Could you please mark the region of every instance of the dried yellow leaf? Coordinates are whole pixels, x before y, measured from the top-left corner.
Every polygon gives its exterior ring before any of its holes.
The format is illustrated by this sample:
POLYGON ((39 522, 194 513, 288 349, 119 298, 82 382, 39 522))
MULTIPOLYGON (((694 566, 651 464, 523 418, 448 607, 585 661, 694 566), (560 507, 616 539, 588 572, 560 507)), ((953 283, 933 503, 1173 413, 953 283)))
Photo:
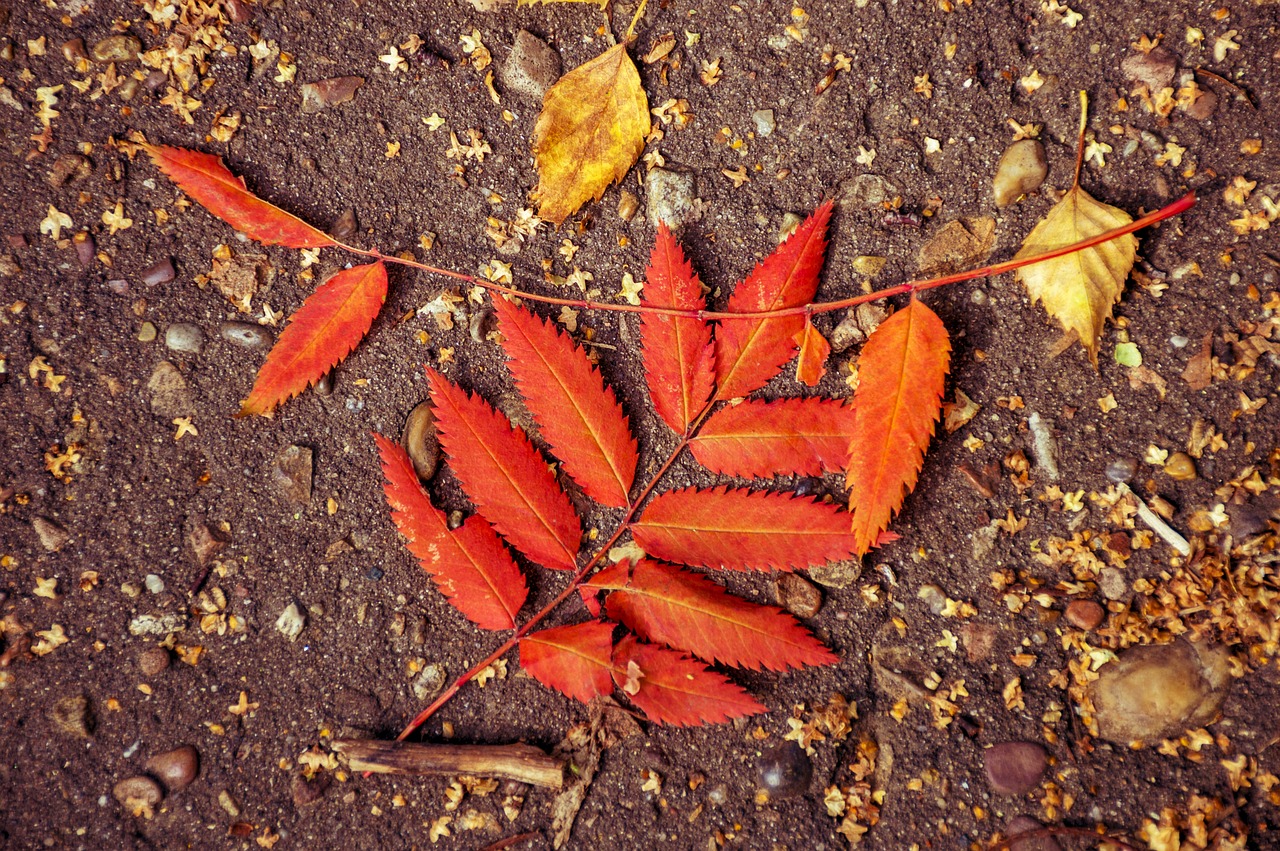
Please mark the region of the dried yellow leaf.
POLYGON ((545 95, 543 108, 534 130, 533 147, 540 179, 532 197, 539 205, 539 216, 558 225, 590 199, 598 199, 610 184, 621 179, 637 160, 651 127, 647 100, 636 67, 627 53, 625 44, 619 44, 562 77, 545 95))

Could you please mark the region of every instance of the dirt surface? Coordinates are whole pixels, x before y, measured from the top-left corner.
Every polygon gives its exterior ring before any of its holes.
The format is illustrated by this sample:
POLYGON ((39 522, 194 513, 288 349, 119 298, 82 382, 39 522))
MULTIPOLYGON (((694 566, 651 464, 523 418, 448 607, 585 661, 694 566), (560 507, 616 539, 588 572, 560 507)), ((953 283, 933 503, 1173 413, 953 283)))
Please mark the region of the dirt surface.
MULTIPOLYGON (((855 257, 887 257, 877 287, 912 277, 919 248, 954 218, 995 216, 994 259, 1008 258, 1072 178, 1078 89, 1090 92, 1093 153, 1082 180, 1093 195, 1137 215, 1196 189, 1197 207, 1142 237, 1141 260, 1103 340, 1097 372, 1078 345, 1050 358, 1058 330, 1009 275, 928 294, 955 343, 949 383, 983 406, 971 423, 934 441, 917 488, 893 527, 903 538, 868 556, 856 583, 823 589, 824 606, 807 624, 842 657, 838 665, 785 675, 733 674, 772 711, 743 723, 686 730, 649 725, 605 751, 572 833, 571 847, 837 849, 859 834, 864 848, 983 848, 1017 815, 1087 831, 1103 824, 1140 848, 1277 847, 1274 572, 1278 462, 1277 263, 1270 222, 1280 197, 1278 6, 1250 2, 1078 3, 1082 21, 1033 3, 857 2, 649 3, 633 49, 652 107, 683 98, 693 120, 645 148, 694 178, 701 216, 679 233, 716 301, 775 245, 783 217, 838 199, 820 300, 859 293, 855 257), (1199 734, 1133 749, 1094 736, 1081 688, 1112 651, 1189 632, 1234 653, 1225 699, 1199 734), (1120 68, 1141 38, 1160 35, 1178 67, 1218 100, 1208 116, 1146 100, 1120 68), (1013 135, 1008 121, 1040 125, 1050 170, 1045 188, 997 211, 990 181, 1013 135), (812 780, 793 797, 759 797, 758 759, 795 729, 811 748, 812 780), (1119 505, 1105 468, 1123 458, 1137 462, 1131 485, 1193 543, 1186 560, 1119 505), (1025 791, 1000 795, 988 774, 991 744, 1038 742, 1053 762, 1025 791), (1077 597, 1109 606, 1105 628, 1090 635, 1060 617, 1077 597), (885 203, 858 204, 850 180, 871 173, 894 183, 885 203), (858 705, 848 729, 811 723, 835 693, 858 705), (1202 390, 1181 377, 1206 340, 1216 361, 1202 390), (1035 411, 1058 447, 1056 480, 1028 424, 1035 411), (1152 449, 1193 454, 1191 477, 1171 478, 1152 449), (1115 362, 1117 343, 1135 342, 1153 379, 1115 362), (640 61, 669 32, 676 48, 661 61, 640 61), (993 465, 986 497, 965 474, 993 465), (756 134, 755 111, 773 110, 773 133, 756 134), (711 86, 699 78, 717 56, 723 75, 711 86)), ((323 228, 353 209, 360 243, 472 274, 496 258, 511 263, 516 286, 550 292, 543 273, 591 272, 604 300, 616 299, 624 272, 641 279, 655 230, 646 220, 643 159, 622 184, 641 199, 640 214, 620 219, 618 186, 556 231, 545 225, 507 257, 485 233, 488 218, 512 222, 537 181, 528 145, 539 105, 502 89, 496 105, 460 38, 476 32, 500 69, 520 29, 542 37, 572 69, 608 45, 603 15, 579 4, 480 12, 463 2, 235 4, 206 25, 223 40, 178 86, 181 71, 103 93, 104 64, 64 59, 64 41, 95 43, 119 30, 181 56, 197 4, 165 24, 165 2, 8 3, 2 17, 0 364, 0 846, 18 848, 480 847, 530 831, 520 847, 550 847, 552 792, 529 789, 513 822, 501 808, 506 788, 447 809, 449 778, 367 778, 321 767, 317 786, 298 788, 304 753, 336 736, 393 736, 423 705, 411 686, 423 664, 460 674, 498 641, 468 625, 429 585, 388 520, 370 431, 399 434, 406 414, 425 397, 423 366, 452 349, 447 374, 520 415, 498 347, 414 313, 448 284, 394 270, 387 304, 364 344, 335 371, 330 395, 307 392, 271 418, 233 419, 266 353, 220 337, 221 324, 286 317, 343 257, 326 250, 309 270, 297 251, 250 246, 116 143, 139 131, 150 141, 216 152, 258 193, 323 228), (145 813, 116 800, 113 785, 182 743, 198 749, 199 777, 145 813), (243 314, 207 279, 222 244, 238 259, 261 253, 262 279, 243 314), (309 499, 290 501, 272 474, 278 454, 293 445, 313 452, 309 499), (349 74, 366 78, 351 100, 305 115, 299 85, 349 74), (450 135, 475 128, 493 151, 483 160, 446 158, 450 135), (165 347, 176 323, 195 324, 205 339, 199 354, 165 347), (171 636, 130 634, 142 615, 179 619, 171 636), (295 642, 275 627, 291 602, 307 619, 295 642), (85 156, 84 172, 50 181, 59 156, 85 156), (149 284, 143 271, 169 257, 177 277, 149 284), (214 120, 237 115, 240 126, 219 142, 214 120), (144 668, 160 643, 172 659, 165 669, 144 668), (378 59, 404 44, 407 71, 378 59), (96 245, 80 254, 71 237, 84 230, 96 245), (569 264, 558 250, 567 237, 579 248, 569 264)), ((554 746, 589 712, 521 675, 512 657, 506 677, 467 687, 422 730, 425 740, 554 746)), ((582 314, 602 348, 602 369, 628 409, 650 472, 673 444, 645 398, 634 317, 582 314)), ((835 355, 819 392, 844 397, 855 349, 835 355)), ((717 576, 737 592, 771 602, 769 575, 717 576)), ((554 596, 564 578, 531 570, 532 603, 554 596)), ((837 477, 771 485, 842 495, 837 477)), ((466 507, 447 471, 431 487, 447 506, 466 507)), ((685 460, 668 484, 712 483, 685 460)), ((784 375, 765 393, 796 396, 803 388, 784 375)), ((612 33, 623 33, 635 7, 615 7, 612 33)), ((1063 847, 1096 847, 1087 837, 1060 835, 1063 847)))

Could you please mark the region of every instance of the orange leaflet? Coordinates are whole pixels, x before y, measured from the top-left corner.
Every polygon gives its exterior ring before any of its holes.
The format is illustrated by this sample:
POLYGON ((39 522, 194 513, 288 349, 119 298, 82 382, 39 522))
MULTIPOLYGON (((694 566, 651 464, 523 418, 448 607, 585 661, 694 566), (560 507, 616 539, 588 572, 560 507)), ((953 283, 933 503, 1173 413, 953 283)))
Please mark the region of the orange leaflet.
POLYGON ((851 557, 856 546, 850 531, 848 514, 811 500, 774 493, 722 487, 711 490, 685 489, 661 493, 648 504, 641 518, 632 525, 633 539, 650 557, 695 566, 741 570, 797 569, 851 557))
POLYGON ((527 589, 521 572, 490 525, 477 515, 471 515, 460 528, 450 530, 445 513, 433 506, 420 484, 408 455, 397 445, 381 435, 375 434, 385 480, 385 493, 393 521, 405 539, 407 548, 415 555, 449 602, 476 625, 492 631, 515 628, 515 617, 526 599, 527 589))
POLYGON ((349 354, 367 333, 385 300, 388 283, 385 265, 380 261, 340 271, 318 287, 292 316, 260 370, 252 390, 237 416, 265 414, 313 384, 349 354))
MULTIPOLYGON (((823 266, 826 244, 825 234, 832 210, 832 202, 828 201, 819 208, 742 282, 736 286, 727 306, 729 312, 756 312, 803 305, 812 301, 817 291, 819 274, 823 266)), ((716 373, 718 385, 716 399, 723 400, 746 395, 766 384, 795 353, 795 336, 804 330, 806 319, 801 315, 762 319, 722 320, 716 332, 716 373)))
MULTIPOLYGON (((710 397, 715 379, 714 351, 709 324, 695 318, 643 314, 641 318, 641 334, 647 385, 657 413, 677 434, 684 434, 710 397)), ((693 310, 704 309, 705 303, 701 283, 665 223, 660 223, 642 291, 642 304, 693 310)))
POLYGON ((600 374, 568 336, 558 331, 551 323, 499 297, 494 302, 511 373, 552 452, 561 460, 565 471, 580 484, 589 497, 607 506, 626 507, 638 460, 636 441, 630 431, 627 419, 612 390, 606 387, 600 374))
POLYGON ((914 297, 908 306, 883 321, 866 342, 858 359, 859 385, 854 398, 854 429, 846 478, 858 554, 867 553, 915 485, 939 413, 949 362, 950 345, 948 333, 935 313, 914 297))
POLYGON ((806 320, 804 327, 793 339, 799 349, 796 373, 797 380, 811 387, 816 386, 826 372, 825 363, 831 352, 831 346, 824 336, 814 327, 811 321, 806 320))
POLYGON ((711 662, 753 669, 779 670, 834 663, 839 659, 790 616, 777 607, 756 604, 730 594, 721 586, 699 574, 650 561, 641 561, 629 572, 626 563, 605 568, 587 584, 593 588, 612 590, 606 600, 606 613, 647 640, 663 643, 711 662))
POLYGON ((608 694, 613 690, 612 676, 613 664, 612 657, 614 624, 592 621, 579 624, 542 630, 520 639, 520 663, 527 672, 543 684, 583 703, 587 703, 597 696, 608 694))
POLYGON ((278 244, 293 248, 311 248, 337 245, 334 239, 298 218, 265 201, 248 191, 242 178, 237 177, 226 168, 219 157, 186 149, 164 146, 142 145, 155 164, 188 195, 212 213, 252 239, 267 245, 278 244))
POLYGON ((677 651, 640 642, 633 636, 626 636, 616 646, 614 652, 614 679, 635 705, 654 721, 679 726, 691 726, 709 723, 720 723, 766 711, 765 707, 757 702, 743 689, 694 660, 677 651))
POLYGON ((759 478, 793 474, 814 476, 846 469, 854 412, 840 401, 815 397, 783 399, 771 402, 749 399, 738 405, 725 407, 711 416, 690 444, 691 451, 699 463, 716 473, 747 478, 759 478))
POLYGON ((453 470, 479 511, 509 543, 536 562, 552 569, 573 570, 581 537, 581 524, 569 500, 545 462, 523 431, 513 427, 508 419, 478 397, 469 394, 429 367, 427 371, 440 442, 447 453, 453 470))

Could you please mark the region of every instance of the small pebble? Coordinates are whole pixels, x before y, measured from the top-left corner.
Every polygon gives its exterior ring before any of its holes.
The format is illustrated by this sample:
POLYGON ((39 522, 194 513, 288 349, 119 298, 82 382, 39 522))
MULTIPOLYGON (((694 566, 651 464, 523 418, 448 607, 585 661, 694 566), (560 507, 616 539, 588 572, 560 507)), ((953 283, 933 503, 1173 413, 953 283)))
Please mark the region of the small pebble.
POLYGON ((344 76, 311 83, 304 83, 299 87, 301 98, 301 111, 305 114, 314 114, 320 112, 328 107, 347 102, 353 99, 355 92, 366 82, 362 76, 344 76))
POLYGON ((175 793, 187 787, 196 778, 199 768, 199 756, 195 746, 183 745, 173 750, 153 756, 143 766, 148 772, 161 781, 170 794, 175 793))
POLYGON ((50 711, 50 716, 59 730, 72 737, 87 739, 91 737, 94 721, 90 708, 89 698, 84 693, 61 698, 54 703, 50 711))
POLYGON ((88 268, 94 263, 96 252, 96 245, 92 236, 86 230, 75 234, 73 238, 73 245, 77 255, 77 259, 82 268, 88 268))
POLYGON ((165 343, 170 350, 190 354, 200 354, 204 344, 204 335, 200 328, 190 323, 175 323, 166 328, 165 343))
POLYGON ((158 805, 163 798, 163 793, 158 783, 149 777, 143 776, 135 776, 118 781, 112 788, 112 793, 116 800, 127 807, 133 808, 138 804, 149 808, 158 805))
POLYGON ((146 614, 137 616, 130 621, 128 629, 131 635, 163 637, 170 634, 181 632, 187 628, 187 617, 173 612, 161 615, 146 614))
POLYGON ((429 402, 423 402, 415 407, 407 417, 403 431, 401 444, 409 455, 419 478, 425 481, 433 476, 438 464, 440 451, 433 412, 429 402))
POLYGON ((1041 745, 1030 742, 1005 742, 993 746, 984 752, 984 764, 990 786, 995 793, 1003 795, 1020 795, 1036 788, 1048 764, 1046 752, 1041 745))
POLYGON ((822 593, 817 587, 796 573, 783 572, 778 574, 775 583, 776 599, 787 611, 801 618, 812 618, 818 614, 822 605, 822 593))
POLYGON ((1020 815, 1011 820, 1005 828, 1004 833, 1011 840, 1008 845, 1008 851, 1061 851, 1061 846, 1053 836, 1044 836, 1031 839, 1015 839, 1020 835, 1032 833, 1042 829, 1043 825, 1030 816, 1020 815))
POLYGON ((315 384, 312 389, 315 394, 322 398, 328 397, 332 395, 333 385, 333 374, 332 370, 320 378, 315 384))
POLYGON ((1186 347, 1190 342, 1189 338, 1183 335, 1175 335, 1170 337, 1169 342, 1174 348, 1181 349, 1186 347))
POLYGON ((167 361, 161 361, 154 369, 148 380, 147 388, 151 395, 150 407, 153 413, 166 418, 191 415, 195 408, 194 399, 183 376, 176 366, 167 361))
POLYGON ((774 113, 772 109, 754 111, 751 117, 757 136, 764 137, 770 135, 776 128, 774 113))
POLYGON ((1129 592, 1123 573, 1118 569, 1113 567, 1106 567, 1099 571, 1098 583, 1099 591, 1109 600, 1120 600, 1129 592))
POLYGON ((1091 600, 1078 600, 1071 601, 1066 608, 1064 615, 1065 620, 1074 626, 1082 630, 1089 631, 1095 629, 1102 621, 1105 615, 1105 611, 1101 605, 1091 600))
POLYGON ((229 536, 220 529, 204 522, 196 522, 192 527, 188 535, 188 542, 192 548, 196 563, 201 567, 207 565, 211 559, 229 543, 229 536))
POLYGON ((358 234, 358 225, 353 208, 347 208, 331 226, 328 234, 340 242, 349 242, 358 234))
POLYGON ((989 658, 994 649, 996 637, 996 628, 992 625, 970 621, 965 623, 960 629, 959 636, 965 650, 966 658, 971 664, 983 661, 989 658))
POLYGON ((639 208, 639 199, 633 192, 624 189, 620 193, 617 211, 620 218, 624 221, 630 222, 639 208))
POLYGON ((1134 82, 1146 85, 1151 93, 1158 92, 1171 85, 1175 75, 1177 63, 1176 58, 1170 51, 1163 47, 1158 47, 1146 53, 1136 52, 1127 56, 1121 63, 1121 71, 1126 78, 1134 82))
POLYGON ((892 181, 879 175, 871 174, 860 174, 839 184, 837 197, 840 205, 870 210, 881 210, 883 203, 901 194, 901 189, 892 181))
POLYGON ((695 218, 695 182, 692 174, 656 168, 649 171, 645 178, 645 191, 647 202, 647 216, 651 225, 657 227, 660 222, 665 222, 669 228, 674 229, 695 218))
POLYGON ((1054 432, 1054 420, 1041 417, 1037 412, 1031 411, 1026 422, 1033 438, 1032 449, 1037 467, 1051 481, 1059 481, 1060 473, 1058 464, 1059 448, 1054 432))
POLYGON ((947 598, 945 592, 938 586, 934 584, 926 584, 921 587, 917 593, 918 598, 925 602, 931 612, 935 615, 941 615, 945 609, 947 598))
POLYGON ((1048 170, 1044 147, 1038 140, 1024 139, 1013 143, 1001 156, 993 182, 993 193, 998 207, 1006 206, 1039 187, 1047 176, 1048 170))
POLYGON ((116 63, 127 62, 136 60, 142 48, 142 44, 138 38, 130 35, 113 35, 105 38, 95 43, 90 50, 90 54, 93 60, 102 63, 116 63))
POLYGON ((130 287, 127 280, 119 279, 112 279, 107 281, 107 287, 109 291, 116 295, 128 295, 130 287))
POLYGON ((420 704, 431 700, 441 692, 444 687, 447 674, 445 668, 437 662, 425 665, 412 682, 412 690, 416 699, 420 704))
POLYGON ((226 789, 218 794, 218 803, 227 814, 234 818, 240 816, 240 809, 239 805, 226 789))
POLYGON ((562 66, 558 53, 545 42, 526 30, 521 30, 516 35, 509 57, 500 70, 500 80, 504 88, 516 95, 541 103, 548 89, 559 79, 562 66))
POLYGON ((137 661, 138 667, 142 674, 150 679, 164 672, 169 667, 170 661, 169 653, 165 648, 157 646, 150 646, 145 648, 138 654, 137 661))
POLYGON ((141 270, 139 276, 143 283, 153 286, 174 281, 176 273, 171 259, 166 257, 141 270))
POLYGON ((74 65, 81 60, 86 60, 89 58, 85 43, 83 38, 75 38, 64 42, 61 46, 61 50, 64 57, 68 62, 74 65))
POLYGON ((272 479, 283 496, 289 501, 299 505, 307 505, 311 501, 313 469, 313 451, 309 448, 292 444, 277 455, 271 471, 272 479))
POLYGON ((248 349, 258 349, 270 347, 274 341, 273 336, 269 330, 257 324, 241 322, 225 322, 219 328, 219 336, 224 340, 234 345, 248 349))
POLYGON ((1213 116, 1219 101, 1218 95, 1210 89, 1200 88, 1196 100, 1186 110, 1187 115, 1194 120, 1203 121, 1213 116))
POLYGON ((807 572, 809 579, 824 586, 834 588, 845 588, 857 581, 861 574, 861 563, 857 560, 845 560, 811 567, 807 572))
POLYGON ((275 623, 276 630, 292 642, 296 641, 305 625, 305 617, 296 602, 290 602, 280 615, 275 623))
POLYGON ((291 783, 291 795, 294 806, 300 809, 319 801, 329 786, 331 781, 328 775, 320 774, 309 781, 301 775, 295 776, 291 783))
POLYGON ((808 790, 812 777, 812 764, 802 748, 795 741, 787 741, 766 749, 756 761, 757 776, 760 787, 768 793, 769 799, 775 800, 802 795, 808 790))
POLYGON ((158 330, 154 324, 149 321, 145 321, 140 327, 136 338, 139 342, 148 343, 152 342, 158 337, 158 330))
POLYGON ((1176 452, 1168 458, 1163 470, 1170 477, 1178 481, 1187 481, 1195 479, 1197 475, 1195 464, 1192 458, 1184 452, 1176 452))
POLYGON ((1106 466, 1105 475, 1108 480, 1114 483, 1128 482, 1136 475, 1138 464, 1133 458, 1120 458, 1112 461, 1106 466))
POLYGON ((37 517, 32 520, 32 527, 36 533, 43 549, 48 552, 56 552, 60 550, 69 542, 71 535, 67 530, 55 521, 42 517, 37 517))
POLYGON ((159 595, 165 591, 165 584, 161 577, 156 574, 147 574, 144 578, 144 585, 149 592, 154 595, 159 595))

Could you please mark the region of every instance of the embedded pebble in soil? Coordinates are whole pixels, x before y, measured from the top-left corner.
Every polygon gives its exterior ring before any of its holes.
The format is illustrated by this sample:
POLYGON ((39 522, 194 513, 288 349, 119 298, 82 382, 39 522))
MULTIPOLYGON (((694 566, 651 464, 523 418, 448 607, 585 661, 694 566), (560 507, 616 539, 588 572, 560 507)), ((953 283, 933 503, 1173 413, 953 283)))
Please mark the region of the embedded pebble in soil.
POLYGON ((270 347, 274 341, 273 335, 268 329, 256 324, 240 322, 225 322, 219 328, 219 336, 224 340, 239 347, 249 349, 260 349, 270 347))
POLYGON ((47 552, 58 552, 67 544, 71 537, 69 532, 57 522, 43 517, 37 517, 32 520, 32 526, 43 549, 47 552))
POLYGON ((299 505, 306 505, 310 502, 312 491, 313 461, 313 451, 309 448, 296 445, 291 445, 277 455, 271 471, 272 479, 282 495, 289 501, 299 505))
POLYGON ((139 39, 130 35, 113 35, 102 39, 95 43, 90 50, 90 54, 93 60, 100 63, 117 63, 135 61, 142 49, 142 45, 139 39))
POLYGON ((169 667, 170 659, 168 651, 164 648, 156 646, 150 646, 139 652, 137 659, 137 665, 142 674, 149 678, 155 677, 162 673, 169 667))
POLYGON ((320 774, 309 781, 304 777, 300 775, 295 776, 291 782, 291 797, 295 808, 301 809, 317 802, 328 788, 331 782, 328 775, 320 774))
POLYGON ((177 276, 171 259, 167 257, 156 262, 142 270, 139 276, 143 283, 150 285, 156 285, 173 281, 177 276))
POLYGON ((807 580, 795 573, 784 572, 777 575, 775 583, 776 600, 789 612, 801 618, 812 618, 818 614, 822 605, 822 592, 807 580))
POLYGON ((521 30, 516 35, 509 57, 500 69, 500 80, 504 88, 521 97, 541 103, 548 89, 559 79, 562 66, 558 53, 545 42, 526 30, 521 30))
POLYGON ((161 578, 155 574, 147 574, 144 578, 144 585, 149 592, 154 595, 159 595, 165 591, 165 584, 161 578))
POLYGON ((1106 466, 1105 475, 1108 480, 1116 484, 1130 481, 1137 472, 1137 462, 1131 458, 1120 458, 1112 461, 1106 466))
POLYGON ((185 379, 175 365, 167 361, 161 361, 154 369, 147 383, 147 389, 151 395, 150 407, 153 413, 166 418, 191 415, 194 411, 195 404, 185 379))
POLYGON ((432 699, 442 691, 447 674, 445 668, 437 663, 432 663, 425 666, 412 683, 412 690, 416 699, 420 702, 426 702, 432 699))
POLYGON ((1102 621, 1105 615, 1105 611, 1102 606, 1092 600, 1074 600, 1065 608, 1064 619, 1070 624, 1082 630, 1088 631, 1096 628, 1102 621))
POLYGON ((145 321, 139 328, 136 338, 139 342, 150 343, 154 341, 158 335, 158 330, 154 324, 149 321, 145 321))
POLYGON ((834 588, 845 588, 857 581, 861 574, 861 563, 856 560, 845 560, 812 567, 807 573, 809 578, 813 581, 824 586, 834 588))
POLYGON ((299 87, 301 98, 301 111, 305 114, 316 114, 329 107, 347 102, 353 99, 357 90, 364 84, 365 78, 357 76, 344 76, 322 80, 312 83, 304 83, 299 87))
POLYGON ((305 625, 306 619, 296 602, 290 602, 281 613, 275 623, 275 629, 291 641, 296 641, 305 625))
POLYGON ((187 628, 187 618, 181 614, 173 613, 160 614, 162 615, 146 614, 137 616, 130 621, 128 629, 131 635, 138 636, 154 636, 161 637, 171 634, 181 632, 187 628))
POLYGON ((87 739, 91 737, 94 724, 94 720, 90 708, 89 698, 83 694, 65 696, 57 700, 50 709, 50 716, 57 728, 64 733, 75 738, 87 739))
POLYGON ((163 793, 159 784, 150 777, 142 776, 134 776, 119 781, 112 787, 112 793, 116 800, 131 810, 156 807, 163 798, 163 793))
POLYGON ((995 793, 1003 795, 1020 795, 1036 788, 1048 764, 1047 755, 1043 747, 1033 742, 1004 742, 993 746, 985 751, 983 755, 985 769, 990 786, 995 793))
POLYGON ((1119 569, 1112 567, 1106 567, 1099 572, 1098 587, 1104 597, 1109 600, 1118 600, 1124 598, 1128 592, 1128 586, 1123 574, 1119 569))
POLYGON ((947 598, 945 592, 938 586, 934 584, 926 584, 921 587, 917 593, 917 597, 925 603, 934 615, 941 615, 945 609, 947 598))
POLYGON ((228 536, 219 529, 204 522, 196 522, 192 527, 188 535, 188 542, 192 548, 196 563, 201 567, 207 565, 211 559, 228 544, 228 536))
POLYGON ((1163 47, 1158 47, 1146 53, 1137 52, 1129 54, 1121 63, 1120 69, 1125 78, 1134 82, 1146 85, 1152 94, 1170 86, 1175 76, 1177 63, 1176 58, 1171 52, 1163 47))
POLYGON ((971 664, 983 661, 990 656, 994 648, 996 633, 996 628, 989 624, 978 623, 970 621, 960 627, 959 635, 966 654, 967 659, 971 664))
POLYGON ((1230 654, 1224 647, 1179 640, 1169 644, 1136 646, 1123 651, 1115 661, 1099 669, 1099 678, 1090 685, 1090 692, 1096 711, 1095 717, 1101 737, 1122 745, 1137 741, 1149 743, 1178 735, 1187 729, 1211 723, 1226 696, 1231 679, 1228 661, 1230 654))
POLYGON ((774 112, 772 109, 765 109, 754 112, 751 117, 757 136, 764 137, 768 136, 773 133, 776 127, 774 112))
POLYGON ((760 788, 766 792, 770 800, 775 800, 798 796, 807 792, 812 778, 813 765, 802 748, 795 741, 787 741, 766 749, 756 761, 757 777, 760 788))
POLYGON ((199 768, 199 754, 193 745, 183 745, 170 751, 155 755, 146 761, 144 768, 162 783, 169 793, 176 793, 187 787, 197 776, 199 768))
POLYGON ((353 208, 347 208, 331 225, 328 232, 334 239, 343 242, 350 242, 359 232, 357 220, 353 208))
POLYGON ((402 434, 401 444, 412 460, 414 468, 419 478, 425 481, 433 476, 438 464, 440 452, 434 417, 430 403, 424 402, 415 407, 408 415, 402 434))
POLYGON ((654 168, 645 177, 646 208, 648 220, 655 228, 660 222, 664 222, 673 230, 696 218, 695 184, 693 174, 678 172, 666 169, 654 168))
POLYGON ((1177 481, 1185 481, 1194 480, 1197 476, 1195 464, 1189 455, 1183 452, 1176 452, 1169 457, 1163 468, 1165 474, 1177 481))
POLYGON ((1033 436, 1032 449, 1037 466, 1050 481, 1059 481, 1060 473, 1058 464, 1059 452, 1058 442, 1054 434, 1054 420, 1042 417, 1038 412, 1030 411, 1026 422, 1033 436))
POLYGON ((197 355, 202 351, 204 343, 204 333, 196 326, 189 323, 175 323, 168 327, 165 334, 165 344, 170 350, 178 352, 197 355))
POLYGON ((1035 139, 1024 139, 1015 142, 1006 149, 1000 159, 993 180, 993 194, 998 208, 1007 206, 1041 186, 1048 173, 1048 167, 1043 145, 1035 139))
POLYGON ((1026 839, 1014 839, 1016 837, 1043 829, 1043 825, 1035 819, 1025 815, 1021 815, 1012 819, 1005 828, 1004 833, 1011 840, 1008 845, 1008 851, 1061 851, 1061 846, 1053 836, 1044 836, 1026 839))

